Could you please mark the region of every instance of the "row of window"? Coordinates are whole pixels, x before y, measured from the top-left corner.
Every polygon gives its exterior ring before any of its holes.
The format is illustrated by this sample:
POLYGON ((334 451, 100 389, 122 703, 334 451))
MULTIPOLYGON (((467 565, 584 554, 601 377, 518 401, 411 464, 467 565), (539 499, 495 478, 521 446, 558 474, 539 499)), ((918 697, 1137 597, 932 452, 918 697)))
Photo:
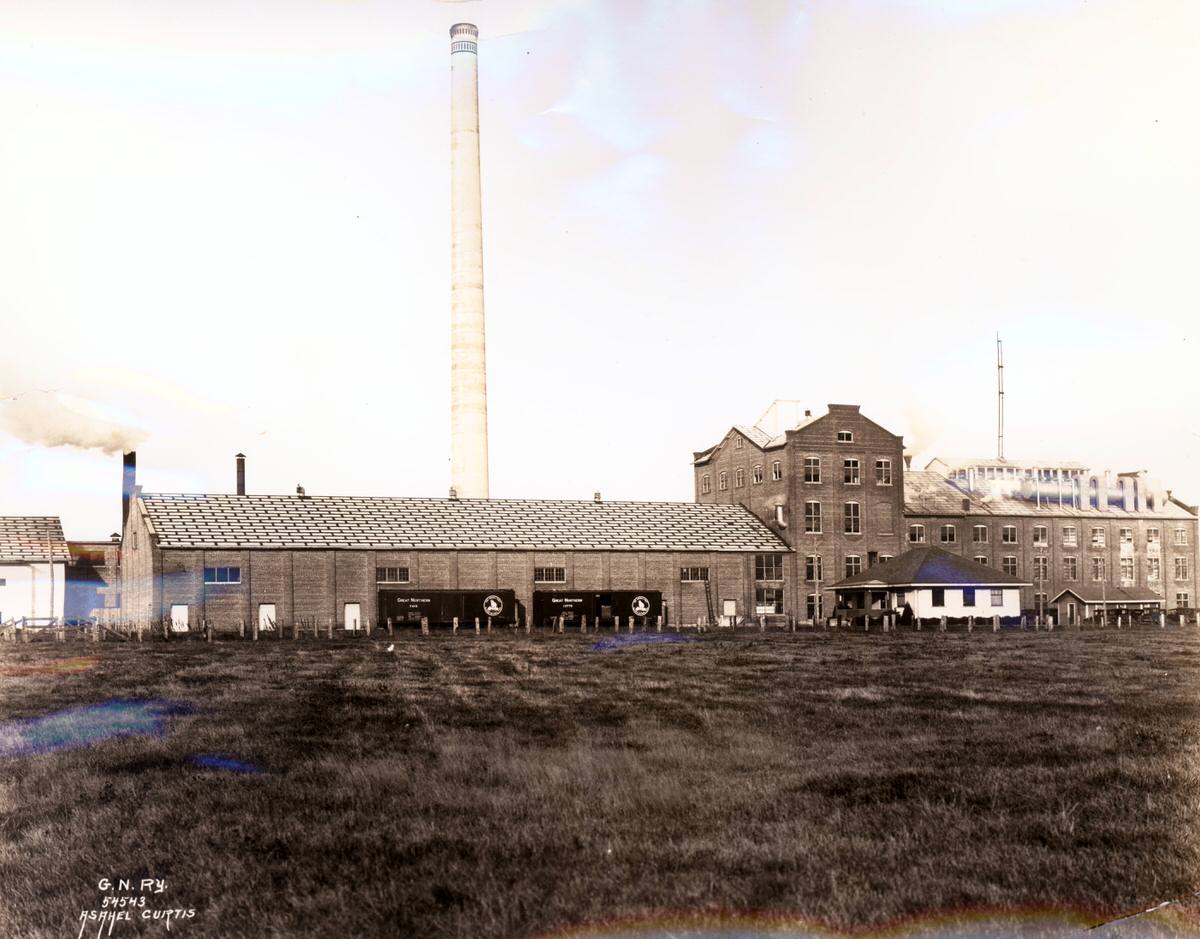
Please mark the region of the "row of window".
MULTIPOLYGON (((983 588, 962 588, 962 607, 973 607, 977 606, 976 595, 983 588)), ((945 607, 945 588, 931 588, 931 607, 945 607)), ((1002 607, 1004 603, 1003 589, 989 588, 985 591, 989 594, 991 607, 1002 607)), ((898 600, 902 600, 903 595, 898 595, 898 600)))
MULTIPOLYGON (((861 484, 861 467, 860 460, 856 458, 845 458, 843 462, 843 484, 856 485, 861 484)), ((874 473, 876 484, 889 486, 893 484, 892 463, 891 459, 876 459, 874 473)), ((804 462, 804 483, 818 483, 822 482, 821 469, 821 459, 817 457, 805 457, 804 462)), ((745 468, 736 468, 733 475, 733 488, 745 487, 745 468)), ((751 471, 752 484, 762 483, 764 479, 764 470, 762 464, 755 464, 751 471)), ((725 492, 730 488, 728 471, 720 471, 718 475, 718 489, 725 492)), ((782 461, 774 461, 771 465, 771 478, 776 481, 782 479, 782 461)), ((706 494, 711 492, 711 475, 703 474, 700 480, 700 492, 706 494)))
MULTIPOLYGON (((852 443, 854 439, 854 435, 852 430, 838 430, 836 440, 840 443, 852 443)), ((744 444, 743 437, 739 434, 735 434, 733 445, 735 449, 742 449, 744 444)))
MULTIPOLYGON (((944 523, 939 530, 939 540, 943 543, 955 543, 958 539, 958 525, 944 523)), ((1007 544, 1019 544, 1019 527, 1014 525, 1004 525, 1001 530, 1001 542, 1007 544)), ((1062 531, 1062 546, 1067 547, 1078 547, 1078 532, 1075 526, 1063 526, 1062 531)), ((1049 546, 1048 526, 1035 525, 1032 534, 1033 546, 1049 546)), ((913 543, 924 543, 926 539, 926 525, 915 523, 909 526, 908 540, 913 543)), ((1106 546, 1106 528, 1097 526, 1090 529, 1091 546, 1097 548, 1106 546)), ((972 543, 989 543, 989 526, 976 524, 972 529, 972 543)), ((1118 541, 1122 544, 1134 544, 1133 528, 1120 528, 1118 541)), ((1188 546, 1187 528, 1175 529, 1174 545, 1179 546, 1188 546)), ((1159 528, 1147 528, 1147 544, 1158 544, 1160 540, 1159 528)))

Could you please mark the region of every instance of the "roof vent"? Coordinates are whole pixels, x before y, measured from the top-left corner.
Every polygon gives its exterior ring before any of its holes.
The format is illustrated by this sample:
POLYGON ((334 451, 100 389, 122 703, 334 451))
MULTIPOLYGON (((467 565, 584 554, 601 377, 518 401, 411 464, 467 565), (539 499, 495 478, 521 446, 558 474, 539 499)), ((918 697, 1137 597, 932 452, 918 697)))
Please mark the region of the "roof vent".
POLYGON ((121 535, 115 532, 110 535, 110 541, 113 543, 120 543, 121 539, 121 535))
POLYGON ((804 413, 805 418, 811 418, 812 414, 811 410, 810 409, 806 409, 805 408, 804 413))
POLYGON ((456 488, 452 486, 449 489, 448 498, 452 500, 457 500, 458 497, 456 488))
POLYGON ((302 498, 306 498, 305 488, 301 485, 297 484, 296 489, 296 493, 298 497, 302 498))
POLYGON ((597 490, 593 495, 594 502, 599 503, 602 501, 601 493, 597 490))

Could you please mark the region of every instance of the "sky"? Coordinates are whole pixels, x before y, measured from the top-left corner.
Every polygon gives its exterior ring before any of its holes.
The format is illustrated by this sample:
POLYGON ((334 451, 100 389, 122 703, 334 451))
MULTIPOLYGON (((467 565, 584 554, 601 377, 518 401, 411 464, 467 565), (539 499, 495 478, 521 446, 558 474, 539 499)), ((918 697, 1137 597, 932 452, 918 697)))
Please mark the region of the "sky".
POLYGON ((935 455, 995 455, 997 333, 1005 343, 1006 456, 1149 472, 1185 501, 1200 502, 1200 424, 1196 404, 1200 192, 1199 5, 1189 0, 861 0, 743 2, 582 0, 364 0, 0 2, 0 515, 60 515, 69 538, 105 538, 120 526, 120 448, 136 445, 139 481, 147 491, 232 492, 235 452, 246 453, 249 492, 445 496, 449 483, 449 26, 460 19, 478 24, 491 488, 492 497, 691 500, 691 453, 717 442, 733 423, 752 423, 773 399, 861 404, 864 414, 906 439, 918 468, 935 455))

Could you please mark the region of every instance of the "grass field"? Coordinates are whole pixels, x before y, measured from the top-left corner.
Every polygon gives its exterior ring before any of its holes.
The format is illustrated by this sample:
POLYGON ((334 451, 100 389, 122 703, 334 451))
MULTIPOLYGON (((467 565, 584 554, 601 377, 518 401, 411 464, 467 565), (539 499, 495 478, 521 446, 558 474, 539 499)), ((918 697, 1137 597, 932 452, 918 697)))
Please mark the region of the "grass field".
POLYGON ((520 937, 597 924, 801 922, 851 931, 949 912, 1071 909, 1078 923, 1095 922, 1200 889, 1200 632, 1147 630, 1097 633, 750 634, 595 650, 596 636, 397 636, 392 654, 382 640, 2 645, 0 661, 0 934, 13 937, 76 936, 80 912, 101 907, 100 878, 165 878, 152 906, 196 910, 167 933, 158 921, 117 922, 111 935, 520 937))

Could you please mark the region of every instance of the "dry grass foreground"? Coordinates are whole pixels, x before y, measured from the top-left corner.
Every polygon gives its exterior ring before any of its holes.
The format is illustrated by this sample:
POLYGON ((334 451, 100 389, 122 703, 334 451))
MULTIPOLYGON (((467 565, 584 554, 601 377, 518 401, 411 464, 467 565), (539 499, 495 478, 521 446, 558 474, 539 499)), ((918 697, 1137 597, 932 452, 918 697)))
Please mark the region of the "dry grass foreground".
POLYGON ((0 654, 0 934, 12 937, 76 936, 80 911, 98 907, 98 878, 155 876, 168 881, 158 905, 196 909, 195 918, 172 926, 118 923, 111 935, 518 937, 591 925, 683 922, 671 914, 752 915, 736 922, 786 923, 791 915, 850 932, 954 911, 1072 908, 1081 924, 1138 909, 1200 888, 1198 741, 1200 637, 1194 629, 1116 633, 709 636, 692 642, 593 651, 596 636, 399 636, 390 641, 4 645, 0 654), (111 711, 75 711, 48 726, 23 722, 66 709, 112 702, 156 702, 134 720, 111 711), (74 734, 103 734, 124 733, 86 746, 56 749, 74 734))

